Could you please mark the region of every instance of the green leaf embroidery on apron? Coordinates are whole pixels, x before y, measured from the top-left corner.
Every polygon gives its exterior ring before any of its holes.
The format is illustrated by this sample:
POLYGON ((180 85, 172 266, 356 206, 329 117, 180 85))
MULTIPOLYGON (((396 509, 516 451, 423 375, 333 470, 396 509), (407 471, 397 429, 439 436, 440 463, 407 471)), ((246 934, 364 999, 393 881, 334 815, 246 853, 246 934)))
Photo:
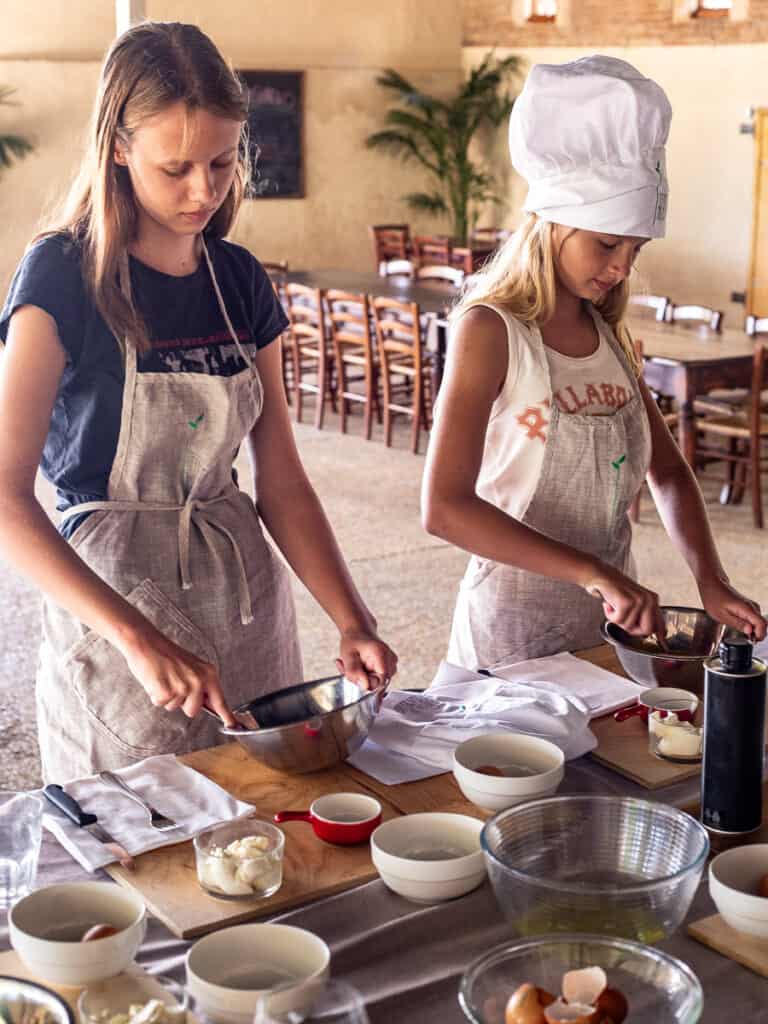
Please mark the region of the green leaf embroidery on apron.
POLYGON ((620 472, 622 464, 626 461, 626 453, 625 453, 611 461, 611 466, 616 472, 614 487, 614 493, 611 514, 611 520, 614 520, 618 501, 620 472))
POLYGON ((206 413, 202 413, 193 420, 188 421, 188 425, 193 429, 197 429, 198 426, 204 418, 205 414, 206 413))

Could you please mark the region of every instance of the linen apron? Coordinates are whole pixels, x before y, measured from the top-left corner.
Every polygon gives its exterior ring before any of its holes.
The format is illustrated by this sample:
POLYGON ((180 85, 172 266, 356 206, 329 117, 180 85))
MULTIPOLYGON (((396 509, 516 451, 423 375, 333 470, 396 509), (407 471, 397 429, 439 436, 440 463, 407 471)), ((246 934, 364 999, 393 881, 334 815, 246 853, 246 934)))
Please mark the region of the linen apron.
MULTIPOLYGON (((224 303, 205 243, 203 251, 221 313, 246 369, 228 377, 189 372, 137 373, 136 347, 126 342, 122 414, 116 455, 108 482, 108 500, 84 503, 66 510, 64 518, 90 511, 69 540, 76 552, 108 585, 121 594, 169 639, 216 667, 230 707, 301 681, 302 670, 289 573, 264 538, 254 501, 233 482, 232 466, 239 447, 261 416, 264 391, 256 368, 237 336, 224 303)), ((216 720, 202 712, 191 721, 181 710, 170 712, 154 707, 117 648, 52 602, 45 600, 36 696, 43 777, 58 783, 100 770, 117 768, 157 753, 183 753, 222 742, 216 720)), ((130 279, 127 256, 122 261, 121 284, 129 296, 130 279)))
MULTIPOLYGON (((603 333, 628 375, 632 392, 628 403, 608 416, 563 413, 552 399, 541 474, 530 504, 520 521, 543 535, 594 556, 634 578, 635 572, 631 551, 631 525, 627 513, 647 474, 651 455, 650 427, 636 376, 611 330, 603 333)), ((507 664, 600 644, 600 627, 604 619, 602 604, 581 587, 473 555, 460 588, 454 614, 447 661, 475 670, 499 668, 507 664)), ((531 330, 531 343, 539 348, 550 376, 540 330, 531 330)))

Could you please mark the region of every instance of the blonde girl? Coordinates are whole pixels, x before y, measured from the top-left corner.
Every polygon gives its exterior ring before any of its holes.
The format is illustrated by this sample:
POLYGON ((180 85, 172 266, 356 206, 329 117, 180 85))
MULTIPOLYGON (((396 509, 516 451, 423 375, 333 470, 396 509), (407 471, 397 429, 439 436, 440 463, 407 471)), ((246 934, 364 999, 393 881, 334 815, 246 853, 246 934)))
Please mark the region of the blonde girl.
POLYGON ((370 674, 392 676, 397 658, 376 635, 376 622, 354 587, 324 513, 300 463, 286 412, 278 338, 287 322, 263 269, 247 250, 224 240, 237 215, 248 176, 245 91, 208 38, 194 25, 146 22, 117 38, 103 65, 83 167, 59 223, 34 241, 19 265, 0 317, 0 338, 6 343, 0 380, 0 553, 45 592, 43 634, 36 694, 43 775, 57 781, 123 765, 152 754, 185 751, 219 741, 215 719, 199 713, 205 702, 229 725, 232 705, 301 681, 301 662, 289 576, 263 536, 262 523, 294 570, 335 622, 340 632, 340 659, 347 675, 366 686, 370 674), (37 464, 57 489, 60 529, 52 525, 33 495, 37 464), (232 464, 241 444, 247 445, 253 467, 256 501, 239 488, 232 464))
POLYGON ((595 645, 604 615, 632 634, 663 633, 657 595, 635 581, 628 510, 646 476, 665 527, 693 572, 704 608, 716 619, 762 638, 767 630, 758 605, 734 591, 719 560, 698 486, 639 374, 638 360, 624 320, 633 261, 650 239, 664 235, 667 199, 664 151, 671 113, 664 91, 624 61, 597 55, 560 66, 535 65, 514 108, 509 132, 513 163, 530 185, 523 223, 466 293, 454 313, 449 355, 423 484, 422 511, 425 528, 472 553, 455 608, 447 660, 472 669, 493 669, 512 662, 595 645))

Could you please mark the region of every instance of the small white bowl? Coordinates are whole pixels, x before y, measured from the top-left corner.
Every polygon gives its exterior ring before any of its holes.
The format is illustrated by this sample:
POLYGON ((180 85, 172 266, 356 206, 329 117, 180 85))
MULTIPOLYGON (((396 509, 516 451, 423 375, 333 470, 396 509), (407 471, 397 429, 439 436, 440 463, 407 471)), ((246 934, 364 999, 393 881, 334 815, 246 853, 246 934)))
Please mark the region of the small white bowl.
POLYGON ((115 976, 130 965, 144 938, 146 929, 145 904, 139 896, 112 883, 88 881, 81 883, 64 883, 41 888, 21 899, 9 910, 8 919, 10 943, 35 977, 55 985, 80 986, 115 976), (92 925, 103 922, 119 929, 118 934, 87 942, 79 939, 92 925))
POLYGON ((406 815, 381 824, 371 836, 371 853, 373 862, 383 882, 395 892, 415 902, 432 903, 457 898, 483 883, 486 872, 480 841, 483 822, 465 815, 429 812, 406 815))
POLYGON ((259 996, 280 986, 279 1003, 272 1008, 280 1013, 301 1012, 310 1004, 319 986, 329 974, 330 951, 325 942, 307 930, 291 926, 275 924, 247 924, 222 929, 199 940, 188 951, 186 959, 187 988, 200 1011, 215 1024, 251 1024, 259 996))
POLYGON ((757 895, 759 882, 764 875, 768 874, 768 844, 754 844, 734 848, 721 853, 712 860, 709 867, 709 891, 718 911, 727 924, 736 931, 762 938, 768 938, 768 898, 757 895))
POLYGON ((553 795, 564 776, 564 753, 555 744, 540 738, 516 733, 498 732, 476 736, 458 745, 454 752, 453 774, 462 792, 467 799, 481 808, 492 811, 504 810, 521 802, 553 795), (518 774, 489 775, 475 770, 484 766, 493 766, 505 773, 522 769, 532 774, 518 774))

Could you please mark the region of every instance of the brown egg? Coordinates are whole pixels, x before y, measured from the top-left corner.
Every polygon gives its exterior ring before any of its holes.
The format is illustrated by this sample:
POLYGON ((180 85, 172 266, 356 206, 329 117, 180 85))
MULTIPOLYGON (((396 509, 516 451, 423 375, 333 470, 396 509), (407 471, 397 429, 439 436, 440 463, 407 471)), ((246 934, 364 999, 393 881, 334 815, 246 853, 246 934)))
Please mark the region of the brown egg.
POLYGON ((503 772, 498 768, 492 765, 485 765, 473 769, 478 773, 491 776, 503 777, 503 772))
POLYGON ((531 983, 522 983, 510 997, 506 1006, 504 1019, 506 1024, 546 1024, 543 1008, 539 996, 539 989, 531 983))
POLYGON ((109 937, 118 933, 119 929, 108 924, 104 923, 99 923, 90 927, 82 936, 80 941, 85 942, 93 941, 109 937))
POLYGON ((768 874, 764 874, 760 880, 758 887, 758 895, 765 898, 768 898, 768 874))
POLYGON ((623 993, 616 989, 611 987, 606 987, 598 998, 595 1004, 598 1010, 614 1024, 622 1024, 628 1013, 628 1003, 626 998, 623 993))

